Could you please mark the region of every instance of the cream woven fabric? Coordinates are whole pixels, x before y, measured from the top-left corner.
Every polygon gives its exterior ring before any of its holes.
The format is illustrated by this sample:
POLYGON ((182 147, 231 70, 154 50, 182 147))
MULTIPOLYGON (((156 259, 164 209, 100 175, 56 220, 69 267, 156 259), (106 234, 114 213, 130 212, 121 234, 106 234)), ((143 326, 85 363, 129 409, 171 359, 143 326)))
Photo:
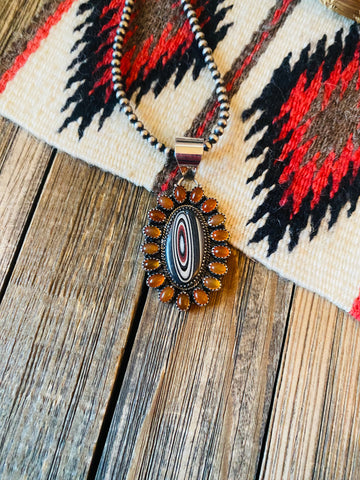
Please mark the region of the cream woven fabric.
MULTIPOLYGON (((326 297, 360 319, 360 209, 357 203, 360 192, 359 73, 360 35, 358 25, 329 11, 316 0, 224 0, 199 0, 194 2, 227 85, 231 100, 231 118, 228 127, 213 151, 203 157, 197 178, 209 196, 215 196, 227 217, 233 245, 285 277, 326 297)), ((111 44, 123 1, 73 1, 57 1, 15 56, 4 61, 0 83, 0 113, 27 129, 39 138, 79 158, 149 189, 163 188, 174 175, 174 165, 142 140, 116 105, 110 79, 111 44)), ((126 45, 123 67, 128 89, 147 128, 168 144, 173 144, 175 136, 187 134, 201 136, 209 131, 216 116, 212 79, 205 68, 177 3, 139 0, 126 45)))

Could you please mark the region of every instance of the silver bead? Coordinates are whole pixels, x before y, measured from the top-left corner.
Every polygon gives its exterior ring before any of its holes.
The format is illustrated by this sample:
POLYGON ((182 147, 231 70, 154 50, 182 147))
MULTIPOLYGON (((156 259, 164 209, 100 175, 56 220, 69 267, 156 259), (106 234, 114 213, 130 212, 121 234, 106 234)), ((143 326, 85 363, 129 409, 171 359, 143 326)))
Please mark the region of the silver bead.
POLYGON ((142 129, 140 132, 140 133, 143 138, 147 138, 150 134, 149 133, 146 129, 142 129))
POLYGON ((198 43, 199 48, 203 48, 208 46, 208 44, 206 40, 205 39, 204 37, 203 39, 201 39, 198 43))
POLYGON ((213 62, 213 57, 212 60, 208 63, 208 67, 210 70, 211 71, 218 71, 217 67, 214 61, 213 62))
POLYGON ((117 86, 120 89, 124 89, 124 85, 122 77, 120 73, 112 76, 114 84, 115 82, 117 86))
POLYGON ((203 48, 202 52, 203 56, 210 55, 212 54, 212 49, 208 46, 204 48, 203 48))
MULTIPOLYGON (((122 110, 143 138, 145 139, 159 151, 164 151, 168 157, 175 155, 174 150, 160 142, 144 128, 143 124, 134 112, 129 102, 120 69, 121 61, 123 54, 123 47, 124 39, 128 31, 135 0, 125 0, 125 4, 121 13, 121 19, 114 38, 111 64, 112 68, 112 77, 115 94, 122 110)), ((211 150, 213 144, 215 144, 223 133, 229 117, 229 103, 226 89, 223 80, 212 55, 212 49, 209 47, 198 20, 197 14, 190 0, 180 0, 183 10, 187 17, 193 34, 207 66, 215 82, 215 90, 220 107, 219 117, 216 126, 206 142, 204 142, 204 150, 211 150)))
POLYGON ((210 65, 215 65, 214 63, 214 59, 212 55, 211 54, 207 54, 209 55, 206 55, 204 60, 208 65, 210 69, 210 65))
POLYGON ((218 138, 219 139, 217 135, 215 134, 211 134, 209 137, 209 141, 212 145, 218 142, 218 138))
POLYGON ((130 22, 130 18, 131 18, 129 14, 125 13, 122 13, 121 18, 121 20, 126 27, 125 28, 127 27, 129 22, 130 22))
POLYGON ((224 94, 226 94, 226 88, 224 86, 221 86, 217 87, 215 91, 217 95, 224 94))
POLYGON ((118 90, 117 89, 116 94, 117 98, 126 98, 126 92, 122 89, 118 90))
MULTIPOLYGON (((122 41, 124 37, 125 37, 126 33, 125 29, 119 26, 116 31, 117 36, 122 37, 122 41)), ((116 42, 116 38, 115 36, 115 40, 116 42)))
POLYGON ((215 126, 214 133, 219 136, 223 135, 224 131, 224 128, 220 126, 217 126, 216 128, 215 126))
POLYGON ((220 103, 220 110, 228 110, 230 109, 230 105, 229 102, 225 101, 227 102, 224 102, 220 103))
POLYGON ((224 102, 228 104, 228 99, 229 101, 228 95, 225 93, 218 95, 218 101, 220 102, 224 102))
POLYGON ((212 149, 212 145, 209 141, 205 141, 207 142, 204 142, 204 150, 207 151, 211 150, 212 149))
POLYGON ((228 119, 229 117, 229 112, 225 110, 224 111, 220 111, 219 117, 223 119, 228 119))

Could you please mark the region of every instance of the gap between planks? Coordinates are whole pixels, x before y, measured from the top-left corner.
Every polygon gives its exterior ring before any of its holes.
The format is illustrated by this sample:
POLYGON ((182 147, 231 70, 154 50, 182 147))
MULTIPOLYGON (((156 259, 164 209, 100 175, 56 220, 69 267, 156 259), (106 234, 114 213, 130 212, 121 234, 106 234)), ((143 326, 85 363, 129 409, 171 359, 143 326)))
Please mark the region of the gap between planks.
POLYGON ((188 479, 210 478, 215 479, 253 479, 256 472, 274 387, 292 289, 292 285, 235 251, 230 261, 230 271, 224 280, 224 289, 216 294, 206 309, 193 308, 187 315, 178 314, 171 306, 161 305, 153 293, 148 296, 139 328, 96 478, 100 480, 113 478, 132 479, 163 479, 167 478, 188 479))
POLYGON ((327 301, 314 294, 299 287, 296 287, 286 342, 270 425, 260 476, 261 480, 294 479, 319 480, 337 479, 358 480, 360 469, 360 419, 358 414, 360 407, 360 323, 327 301))
POLYGON ((131 323, 134 318, 141 295, 143 277, 139 248, 142 238, 142 225, 153 198, 148 192, 63 154, 57 154, 32 219, 0 307, 0 320, 1 324, 0 393, 1 415, 0 478, 84 478, 87 474, 118 369, 122 359, 131 323))
POLYGON ((0 230, 0 302, 3 296, 28 229, 53 161, 55 153, 50 147, 37 140, 29 134, 5 119, 0 118, 0 230))

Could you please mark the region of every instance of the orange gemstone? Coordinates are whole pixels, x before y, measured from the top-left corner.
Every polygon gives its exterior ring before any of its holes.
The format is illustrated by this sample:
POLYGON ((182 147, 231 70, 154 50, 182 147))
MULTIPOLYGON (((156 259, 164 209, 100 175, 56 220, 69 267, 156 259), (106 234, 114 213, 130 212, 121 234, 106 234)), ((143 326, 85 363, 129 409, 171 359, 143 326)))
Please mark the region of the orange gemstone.
POLYGON ((160 248, 158 244, 154 243, 144 243, 146 244, 142 245, 141 249, 143 253, 151 255, 158 253, 159 249, 160 248))
POLYGON ((204 306, 208 304, 209 300, 209 296, 208 295, 205 291, 200 289, 196 289, 193 293, 195 303, 200 306, 204 306))
POLYGON ((148 214, 149 219, 155 222, 160 223, 164 222, 166 220, 166 216, 165 213, 157 209, 153 209, 149 211, 148 214))
POLYGON ((174 190, 174 196, 176 200, 178 203, 182 203, 185 201, 186 197, 186 191, 184 187, 178 185, 174 190))
POLYGON ((205 277, 203 280, 203 285, 210 290, 215 291, 220 289, 221 287, 221 282, 217 278, 211 277, 205 277))
POLYGON ((227 258, 230 254, 230 250, 228 247, 219 245, 212 248, 212 253, 215 257, 220 258, 227 258))
POLYGON ((219 214, 215 214, 208 219, 208 224, 213 227, 217 227, 225 223, 225 217, 223 214, 217 213, 219 214))
POLYGON ((177 296, 176 304, 180 311, 186 311, 189 309, 190 305, 190 298, 188 294, 183 292, 177 296))
POLYGON ((164 282, 165 280, 165 276, 162 274, 154 274, 150 276, 149 276, 147 280, 147 285, 152 288, 157 288, 161 286, 164 282))
POLYGON ((158 227, 150 225, 148 225, 144 227, 143 232, 147 237, 154 238, 159 238, 161 234, 161 230, 158 227))
POLYGON ((156 259, 151 259, 149 258, 144 260, 142 265, 145 270, 150 271, 155 270, 160 267, 160 261, 156 259))
POLYGON ((226 231, 228 230, 220 229, 219 230, 215 230, 211 232, 211 238, 216 241, 226 241, 229 237, 229 233, 226 231))
POLYGON ((224 275, 227 271, 227 266, 223 263, 217 262, 213 262, 209 264, 209 270, 213 273, 217 275, 224 275))
POLYGON ((204 213, 208 213, 212 211, 216 208, 217 204, 217 202, 215 199, 209 198, 201 205, 201 208, 204 213))
POLYGON ((191 191, 190 196, 190 200, 191 202, 196 204, 197 203, 203 198, 204 193, 201 187, 196 187, 191 191))
POLYGON ((169 286, 166 286, 161 292, 159 296, 161 302, 166 303, 170 302, 172 299, 175 293, 175 289, 173 287, 169 286))
POLYGON ((159 195, 157 200, 159 205, 163 208, 167 210, 171 210, 174 206, 174 203, 172 199, 164 195, 159 195))

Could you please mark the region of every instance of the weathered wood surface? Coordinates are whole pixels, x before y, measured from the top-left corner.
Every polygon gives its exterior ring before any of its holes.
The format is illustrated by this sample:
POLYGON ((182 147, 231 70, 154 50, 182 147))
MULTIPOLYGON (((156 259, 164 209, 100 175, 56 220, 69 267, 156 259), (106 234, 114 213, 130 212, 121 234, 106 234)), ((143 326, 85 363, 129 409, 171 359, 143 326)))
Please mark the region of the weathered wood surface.
POLYGON ((142 237, 141 228, 152 198, 148 193, 63 154, 57 154, 0 307, 0 479, 31 478, 85 478, 99 434, 129 332, 142 292, 143 278, 139 248, 142 237))
POLYGON ((290 479, 356 480, 360 478, 360 324, 328 302, 305 290, 297 288, 295 295, 282 362, 267 443, 260 479, 290 479))
POLYGON ((21 237, 30 214, 33 204, 50 161, 52 149, 33 138, 33 137, 6 120, 0 118, 0 239, 0 292, 2 292, 7 275, 11 268, 11 263, 18 247, 21 243, 21 237))
POLYGON ((98 473, 97 479, 119 478, 124 479, 194 479, 207 478, 252 479, 255 475, 269 409, 290 302, 292 286, 235 251, 230 262, 230 273, 225 277, 224 288, 205 310, 193 309, 184 317, 171 307, 159 305, 155 295, 148 296, 121 393, 115 412, 98 473))

